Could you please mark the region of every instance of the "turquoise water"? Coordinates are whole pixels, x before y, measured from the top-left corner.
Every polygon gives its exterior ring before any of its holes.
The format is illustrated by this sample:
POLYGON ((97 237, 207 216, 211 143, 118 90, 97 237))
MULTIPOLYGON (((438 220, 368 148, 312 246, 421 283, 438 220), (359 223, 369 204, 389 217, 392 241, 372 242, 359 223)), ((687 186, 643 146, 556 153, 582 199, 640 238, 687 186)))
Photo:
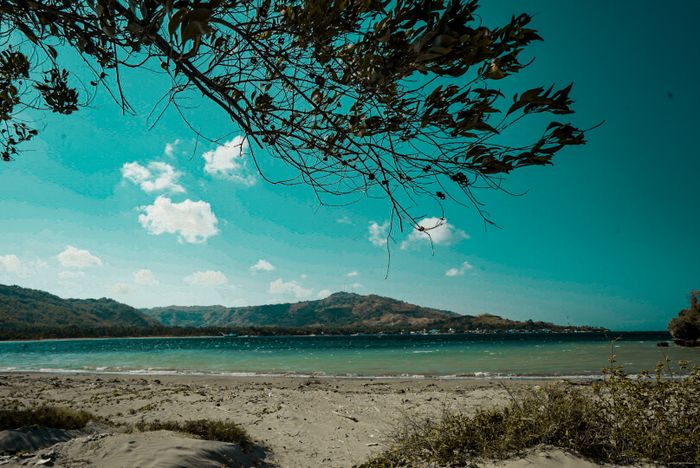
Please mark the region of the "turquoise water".
POLYGON ((684 360, 700 365, 700 349, 681 348, 672 345, 668 348, 657 347, 656 342, 669 340, 668 333, 613 333, 609 335, 581 333, 561 334, 509 334, 400 335, 245 337, 153 338, 0 342, 0 371, 116 372, 123 373, 302 374, 366 376, 596 376, 607 366, 612 345, 618 363, 631 373, 646 369, 651 371, 658 362, 668 357, 673 361, 684 360), (613 343, 609 340, 620 337, 613 343))

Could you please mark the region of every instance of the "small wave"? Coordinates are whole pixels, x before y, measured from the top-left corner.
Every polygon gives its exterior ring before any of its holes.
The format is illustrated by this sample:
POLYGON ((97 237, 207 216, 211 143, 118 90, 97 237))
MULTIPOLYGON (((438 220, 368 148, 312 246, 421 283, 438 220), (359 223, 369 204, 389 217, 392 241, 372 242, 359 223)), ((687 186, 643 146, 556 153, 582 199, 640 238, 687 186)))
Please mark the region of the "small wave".
MULTIPOLYGON (((52 368, 41 368, 37 370, 36 369, 28 370, 29 372, 52 373, 68 374, 71 373, 90 373, 95 371, 86 370, 74 369, 52 368)), ((23 372, 20 368, 17 372, 23 372)))
POLYGON ((416 351, 412 351, 412 354, 428 353, 432 353, 436 351, 434 350, 414 350, 416 351))
MULTIPOLYGON (((148 369, 100 368, 88 369, 42 368, 38 369, 10 367, 0 367, 0 373, 10 373, 15 374, 24 373, 63 374, 105 375, 124 375, 157 376, 169 375, 256 378, 279 378, 277 377, 300 379, 316 378, 321 379, 373 379, 396 380, 404 379, 419 380, 522 380, 526 381, 535 380, 565 380, 588 381, 600 380, 607 378, 602 374, 523 374, 477 371, 469 373, 440 375, 436 374, 412 374, 408 373, 394 374, 380 374, 368 375, 352 373, 338 374, 328 374, 321 372, 264 372, 242 371, 231 372, 219 371, 208 371, 148 369)), ((685 376, 680 374, 672 378, 682 378, 685 376)))
POLYGON ((131 375, 177 375, 182 372, 175 370, 170 370, 154 369, 148 368, 150 369, 140 369, 123 371, 123 373, 131 375))

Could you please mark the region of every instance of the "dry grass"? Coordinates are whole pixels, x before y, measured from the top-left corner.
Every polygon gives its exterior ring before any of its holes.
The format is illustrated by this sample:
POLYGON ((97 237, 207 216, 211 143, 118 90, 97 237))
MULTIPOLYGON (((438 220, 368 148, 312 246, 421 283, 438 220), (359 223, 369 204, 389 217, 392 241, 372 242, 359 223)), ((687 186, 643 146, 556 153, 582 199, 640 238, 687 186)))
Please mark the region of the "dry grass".
POLYGON ((84 411, 80 411, 66 408, 45 406, 33 410, 25 409, 4 409, 0 410, 0 430, 13 429, 28 426, 40 426, 66 430, 83 428, 91 420, 99 420, 96 416, 84 411))
POLYGON ((247 432, 235 423, 229 421, 211 420, 202 419, 198 420, 189 420, 180 422, 170 421, 165 422, 157 421, 147 423, 143 422, 137 423, 136 428, 142 431, 147 431, 166 430, 185 433, 197 436, 207 440, 213 440, 238 444, 243 448, 250 448, 253 444, 252 439, 247 432))
POLYGON ((395 434, 388 451, 361 466, 365 468, 444 466, 471 466, 484 459, 505 459, 539 445, 554 446, 574 451, 596 462, 628 464, 643 462, 697 466, 700 462, 700 371, 696 368, 683 377, 671 375, 666 364, 659 366, 653 376, 645 373, 632 378, 624 375, 619 368, 608 369, 604 382, 584 388, 561 384, 535 389, 524 396, 514 398, 507 407, 480 412, 473 416, 446 412, 440 420, 407 421, 395 434))

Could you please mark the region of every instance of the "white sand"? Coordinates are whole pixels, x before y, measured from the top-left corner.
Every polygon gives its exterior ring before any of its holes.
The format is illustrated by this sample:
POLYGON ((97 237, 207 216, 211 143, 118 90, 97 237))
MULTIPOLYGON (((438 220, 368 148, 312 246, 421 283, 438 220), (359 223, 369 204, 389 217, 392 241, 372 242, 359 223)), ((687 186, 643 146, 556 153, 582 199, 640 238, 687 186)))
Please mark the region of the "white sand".
MULTIPOLYGON (((109 419, 115 428, 109 436, 84 436, 56 445, 52 453, 56 466, 141 467, 260 466, 301 467, 349 467, 363 462, 383 450, 393 427, 405 417, 439 416, 446 408, 473 414, 478 408, 504 404, 510 399, 508 392, 516 392, 542 382, 509 380, 507 392, 501 382, 485 380, 314 379, 254 377, 67 375, 32 374, 0 374, 0 408, 19 403, 31 407, 43 404, 81 409, 109 419), (203 418, 235 421, 249 433, 258 445, 252 453, 244 453, 235 445, 197 439, 164 431, 148 433, 117 433, 119 429, 143 420, 180 421, 203 418)), ((595 465, 564 451, 547 448, 533 451, 526 457, 501 463, 484 465, 490 468, 556 467, 587 468, 595 465)), ((37 452, 32 460, 46 459, 47 449, 37 452)))

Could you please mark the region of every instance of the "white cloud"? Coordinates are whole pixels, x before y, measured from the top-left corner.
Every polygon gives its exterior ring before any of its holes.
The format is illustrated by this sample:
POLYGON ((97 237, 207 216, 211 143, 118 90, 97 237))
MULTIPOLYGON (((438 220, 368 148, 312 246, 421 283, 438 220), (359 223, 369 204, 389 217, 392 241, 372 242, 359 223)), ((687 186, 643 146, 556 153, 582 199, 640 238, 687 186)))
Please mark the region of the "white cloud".
POLYGON ((79 269, 91 267, 98 267, 103 265, 101 259, 93 255, 87 250, 81 249, 68 245, 65 250, 57 255, 57 258, 61 266, 67 268, 74 268, 79 269))
POLYGON ((309 297, 313 293, 312 289, 308 289, 303 287, 297 282, 292 280, 293 281, 284 282, 282 278, 278 278, 278 279, 270 283, 269 288, 269 293, 274 294, 293 294, 297 299, 301 299, 309 297))
POLYGON ((217 176, 229 179, 247 186, 251 186, 255 184, 256 180, 254 176, 247 173, 247 164, 246 160, 248 149, 248 142, 246 138, 242 136, 236 136, 231 140, 224 143, 213 150, 203 153, 203 157, 205 161, 204 169, 206 173, 217 176))
POLYGON ((317 294, 317 298, 319 299, 323 299, 330 296, 331 295, 331 291, 328 289, 322 289, 324 290, 320 290, 317 294))
POLYGON ((159 282, 151 270, 147 269, 141 269, 133 273, 134 282, 141 285, 154 286, 159 284, 159 282))
POLYGON ((389 221, 386 221, 380 225, 376 222, 372 221, 369 225, 369 241, 374 245, 378 247, 386 246, 389 227, 390 225, 389 221))
POLYGON ((180 139, 177 139, 171 143, 166 143, 164 150, 164 155, 168 157, 174 157, 175 152, 180 143, 180 139))
POLYGON ((143 213, 139 215, 139 222, 150 234, 159 235, 166 233, 178 234, 179 242, 202 243, 219 232, 217 228, 218 220, 212 211, 209 203, 202 201, 195 202, 189 199, 179 203, 173 203, 170 198, 159 196, 152 205, 139 207, 143 213))
POLYGON ((115 283, 110 289, 111 293, 114 295, 118 295, 118 296, 131 294, 134 290, 133 289, 130 285, 123 283, 115 283))
POLYGON ((68 281, 76 279, 83 278, 86 274, 82 271, 69 271, 66 270, 58 272, 58 276, 59 280, 64 281, 68 281))
POLYGON ((14 273, 18 274, 22 272, 22 263, 18 257, 12 253, 8 255, 0 256, 0 272, 14 273))
POLYGON ((355 271, 351 271, 344 276, 349 277, 355 277, 359 276, 359 272, 355 271))
POLYGON ((185 192, 185 189, 177 183, 182 174, 181 172, 175 170, 170 164, 162 162, 150 162, 147 167, 135 162, 130 162, 123 165, 121 169, 122 176, 136 184, 145 192, 149 193, 157 191, 176 193, 180 193, 185 192))
POLYGON ((268 272, 275 270, 275 268, 271 263, 266 260, 263 259, 259 259, 255 264, 250 267, 251 272, 264 271, 268 272))
POLYGON ((336 222, 340 224, 352 224, 352 220, 348 217, 347 216, 343 216, 343 217, 337 219, 336 222))
POLYGON ((195 272, 188 276, 184 278, 185 282, 192 285, 215 286, 220 286, 227 283, 228 279, 225 274, 219 271, 199 271, 195 272))
POLYGON ((466 271, 472 269, 473 267, 469 262, 465 261, 459 268, 451 268, 446 271, 445 275, 449 277, 462 276, 463 276, 466 271))
POLYGON ((363 288, 363 285, 357 282, 356 282, 351 285, 351 289, 354 290, 363 288))
POLYGON ((409 235, 408 238, 401 243, 401 249, 407 249, 413 245, 427 243, 431 242, 435 245, 452 245, 464 239, 468 239, 469 235, 448 222, 445 218, 429 217, 419 221, 417 225, 409 235))
POLYGON ((22 277, 28 277, 41 270, 47 269, 48 265, 45 261, 38 259, 34 261, 27 262, 23 261, 16 255, 12 254, 0 255, 0 273, 4 273, 16 275, 22 277))

